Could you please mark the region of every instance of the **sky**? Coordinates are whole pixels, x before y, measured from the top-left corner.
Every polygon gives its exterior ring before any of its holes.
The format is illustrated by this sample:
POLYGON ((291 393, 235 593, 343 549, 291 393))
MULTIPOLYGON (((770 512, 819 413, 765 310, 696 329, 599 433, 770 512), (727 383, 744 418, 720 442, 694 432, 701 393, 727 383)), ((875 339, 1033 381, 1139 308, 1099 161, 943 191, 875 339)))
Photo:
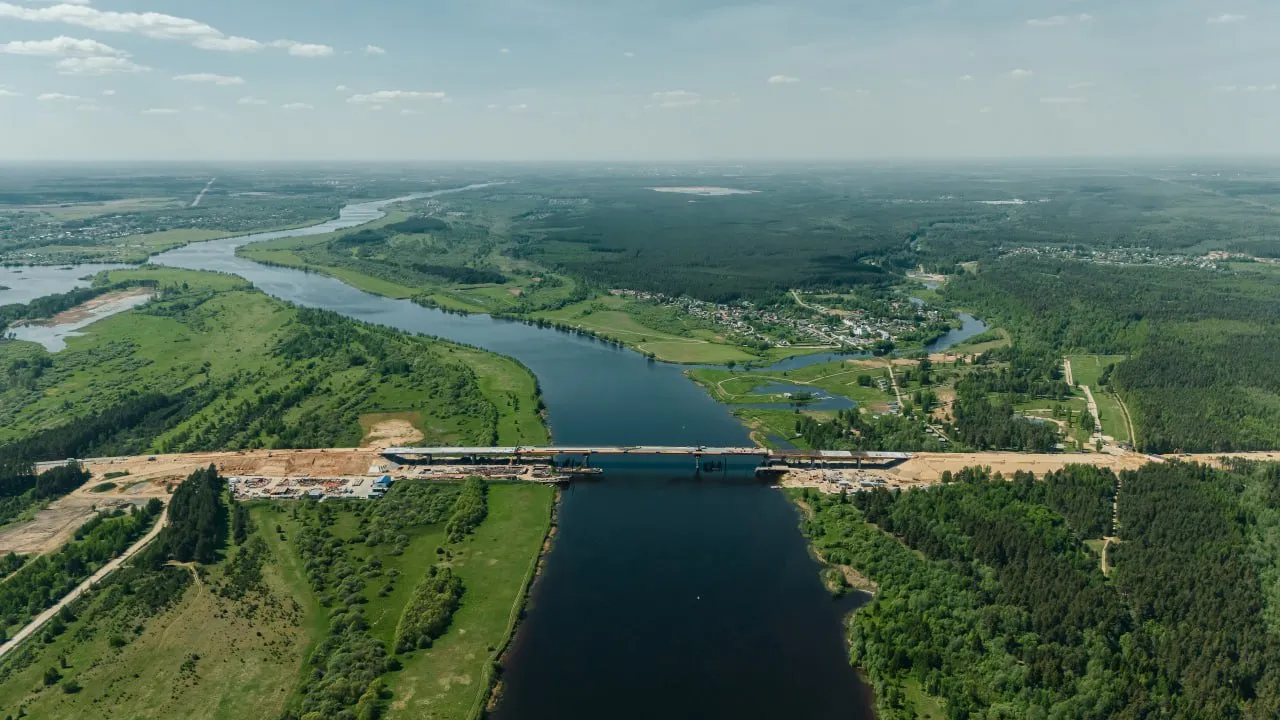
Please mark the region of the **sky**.
POLYGON ((816 160, 1149 156, 1280 156, 1280 4, 1272 0, 804 0, 753 3, 710 0, 107 0, 0 0, 0 161, 198 160, 613 161, 816 160))

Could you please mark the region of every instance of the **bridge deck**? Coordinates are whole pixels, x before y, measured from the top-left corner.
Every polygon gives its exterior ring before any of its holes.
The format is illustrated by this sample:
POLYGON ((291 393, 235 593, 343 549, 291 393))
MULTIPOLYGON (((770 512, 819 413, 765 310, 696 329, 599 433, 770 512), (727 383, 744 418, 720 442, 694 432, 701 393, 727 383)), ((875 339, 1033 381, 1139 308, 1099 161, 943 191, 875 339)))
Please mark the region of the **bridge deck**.
POLYGON ((550 457, 561 455, 642 456, 693 456, 754 457, 775 460, 822 460, 833 461, 862 459, 883 461, 908 459, 913 456, 909 453, 862 451, 800 450, 772 450, 754 447, 658 446, 566 446, 514 447, 404 447, 388 448, 380 452, 385 456, 462 457, 550 457))

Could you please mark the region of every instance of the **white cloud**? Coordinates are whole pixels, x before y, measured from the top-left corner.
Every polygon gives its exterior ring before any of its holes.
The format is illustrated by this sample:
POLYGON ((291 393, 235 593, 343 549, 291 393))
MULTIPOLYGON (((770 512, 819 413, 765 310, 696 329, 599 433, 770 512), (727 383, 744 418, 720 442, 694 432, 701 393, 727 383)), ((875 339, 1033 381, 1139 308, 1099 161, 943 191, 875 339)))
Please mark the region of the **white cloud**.
POLYGON ((344 85, 340 85, 336 86, 335 91, 340 92, 344 92, 348 90, 348 87, 344 85))
POLYGON ((790 84, 799 83, 800 79, 795 77, 779 74, 778 75, 774 75, 768 78, 767 82, 770 84, 790 84))
POLYGON ((961 81, 969 82, 974 80, 974 76, 969 74, 965 74, 960 77, 961 81))
POLYGON ((157 108, 150 108, 142 111, 142 114, 147 115, 167 115, 178 114, 179 110, 168 108, 159 107, 157 108))
POLYGON ((242 85, 245 83, 244 79, 238 76, 228 76, 211 73, 195 73, 191 74, 183 74, 172 77, 176 81, 212 84, 222 86, 242 85))
POLYGON ((18 97, 22 94, 12 90, 4 87, 0 87, 0 97, 18 97))
POLYGON ((635 53, 630 51, 625 51, 627 52, 623 52, 623 56, 629 58, 633 58, 635 57, 635 53))
POLYGON ((1083 81, 1074 83, 1067 86, 1069 90, 1090 89, 1096 87, 1096 83, 1092 81, 1083 81))
POLYGON ((279 40, 271 43, 272 47, 286 49, 290 55, 302 57, 326 57, 334 54, 334 48, 326 45, 302 43, 290 40, 279 40))
POLYGON ((423 115, 420 111, 408 109, 403 109, 398 113, 403 116, 412 116, 423 115))
POLYGON ((509 110, 516 112, 522 111, 528 109, 529 106, 525 103, 521 103, 519 104, 515 104, 508 106, 509 110))
POLYGON ((98 57, 72 57, 61 59, 53 66, 60 74, 69 75, 87 75, 94 76, 115 73, 134 73, 151 71, 151 67, 143 66, 125 58, 97 56, 98 57))
POLYGON ((348 98, 347 102, 355 104, 372 104, 409 99, 421 99, 442 100, 446 99, 447 94, 443 92, 430 92, 395 90, 385 90, 367 94, 357 94, 348 98))
MULTIPOLYGON (((30 7, 0 1, 0 18, 46 23, 61 23, 102 32, 137 34, 154 39, 181 41, 201 49, 225 52, 249 52, 259 50, 268 45, 249 38, 228 35, 207 24, 193 19, 153 12, 122 12, 98 10, 83 0, 72 0, 46 7, 30 7)), ((309 44, 288 40, 280 40, 268 43, 273 47, 285 49, 292 55, 310 57, 331 55, 334 51, 330 46, 309 44)))
POLYGON ((652 95, 653 100, 662 108, 672 108, 687 107, 698 105, 701 101, 701 95, 696 92, 681 90, 674 90, 672 91, 666 91, 654 92, 652 95))
POLYGON ((1225 13, 1220 15, 1208 18, 1206 22, 1210 24, 1217 24, 1222 25, 1239 23, 1247 20, 1247 16, 1237 14, 1225 13))
POLYGON ((487 109, 492 110, 496 109, 500 106, 496 104, 488 104, 486 107, 487 109))
POLYGON ((1019 68, 1012 70, 1008 73, 1008 77, 1015 79, 1024 79, 1032 76, 1033 72, 1026 69, 1019 68))
POLYGON ((16 41, 0 44, 0 53, 19 55, 62 57, 112 56, 129 57, 127 53, 91 39, 78 39, 65 36, 59 36, 50 40, 34 41, 16 41))
POLYGON ((53 92, 55 93, 45 93, 38 96, 36 100, 46 102, 59 102, 80 101, 83 99, 79 96, 53 92))
POLYGON ((254 52, 260 50, 263 46, 262 42, 242 37, 232 36, 230 37, 214 37, 200 38, 192 43, 195 47, 206 50, 237 53, 244 52, 254 52))
POLYGON ((993 108, 989 106, 980 109, 978 113, 985 114, 989 114, 993 112, 993 108))
POLYGON ((1053 17, 1030 19, 1026 21, 1027 25, 1035 27, 1049 27, 1065 25, 1070 22, 1070 18, 1064 15, 1051 16, 1053 17))
POLYGON ((1073 22, 1086 23, 1094 20, 1093 16, 1087 13, 1081 13, 1075 16, 1058 15, 1042 18, 1033 18, 1026 21, 1027 25, 1033 27, 1055 27, 1068 25, 1073 22))
POLYGON ((101 94, 108 97, 114 96, 118 93, 112 89, 106 89, 108 90, 103 90, 101 94))
POLYGON ((280 107, 287 110, 309 110, 314 109, 313 106, 305 103, 296 102, 284 104, 280 107))
POLYGON ((384 107, 381 105, 374 105, 368 109, 375 112, 380 112, 384 110, 384 107))
POLYGON ((509 48, 503 47, 505 48, 501 48, 497 51, 501 54, 510 54, 510 51, 511 52, 509 48))
POLYGON ((206 107, 202 105, 195 105, 190 107, 190 110, 194 112, 204 112, 206 109, 206 107))
POLYGON ((267 101, 253 96, 243 96, 236 102, 241 105, 263 105, 267 104, 267 101))
POLYGON ((1237 90, 1237 86, 1233 85, 1221 85, 1216 87, 1216 90, 1220 92, 1229 93, 1235 92, 1237 90))
POLYGON ((1062 105, 1079 104, 1083 104, 1087 102, 1086 98, 1071 96, 1067 96, 1063 97, 1044 97, 1039 100, 1043 104, 1062 105))
POLYGON ((370 44, 364 48, 364 52, 369 55, 385 55, 387 51, 382 47, 370 44))
POLYGON ((1276 92, 1279 86, 1276 84, 1270 84, 1265 86, 1264 86, 1263 90, 1267 92, 1276 92))
POLYGON ((190 19, 152 12, 143 13, 103 11, 80 4, 63 3, 43 8, 26 7, 0 1, 0 17, 33 22, 62 23, 104 32, 133 33, 156 39, 185 41, 204 49, 230 51, 257 50, 262 44, 246 38, 231 37, 204 23, 190 19))
POLYGON ((97 105, 90 103, 86 103, 78 106, 75 110, 85 112, 94 112, 100 109, 97 105))

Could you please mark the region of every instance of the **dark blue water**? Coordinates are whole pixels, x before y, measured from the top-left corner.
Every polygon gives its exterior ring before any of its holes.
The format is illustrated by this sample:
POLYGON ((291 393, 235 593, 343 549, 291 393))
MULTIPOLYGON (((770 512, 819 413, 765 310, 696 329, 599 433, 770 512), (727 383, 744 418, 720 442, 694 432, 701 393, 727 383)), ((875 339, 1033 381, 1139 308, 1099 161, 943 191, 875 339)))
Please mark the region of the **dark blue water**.
MULTIPOLYGON (((841 618, 850 607, 833 601, 820 583, 818 564, 809 556, 795 509, 781 494, 754 481, 749 464, 698 477, 692 461, 608 466, 607 480, 576 485, 564 493, 557 541, 505 664, 505 693, 496 716, 521 720, 528 718, 870 718, 866 691, 847 661, 841 618)), ((517 358, 539 376, 556 442, 568 444, 750 445, 745 428, 674 366, 652 363, 638 355, 577 336, 476 315, 460 316, 364 293, 328 277, 257 264, 234 256, 235 246, 271 237, 328 232, 377 218, 381 205, 374 203, 345 209, 340 220, 313 228, 195 244, 157 256, 152 262, 178 267, 236 273, 271 295, 302 305, 332 310, 356 319, 439 336, 517 358)))

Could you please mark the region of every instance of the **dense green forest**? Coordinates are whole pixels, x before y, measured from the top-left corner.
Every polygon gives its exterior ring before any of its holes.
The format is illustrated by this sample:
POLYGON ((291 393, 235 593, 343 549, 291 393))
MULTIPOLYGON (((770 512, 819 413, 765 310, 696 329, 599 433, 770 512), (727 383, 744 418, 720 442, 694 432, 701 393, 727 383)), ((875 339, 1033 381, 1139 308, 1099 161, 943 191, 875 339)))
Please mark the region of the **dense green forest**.
POLYGON ((89 335, 59 353, 48 353, 30 343, 0 341, 0 468, 21 467, 32 461, 148 452, 267 447, 356 446, 364 434, 360 419, 370 413, 408 412, 439 441, 493 444, 499 440, 535 443, 545 440, 535 381, 519 364, 477 350, 355 322, 330 312, 290 307, 251 289, 242 281, 225 276, 164 270, 127 273, 162 285, 159 299, 146 306, 96 323, 89 335))
POLYGON ((0 526, 14 519, 29 509, 47 500, 55 498, 77 489, 90 479, 91 475, 76 463, 51 469, 38 474, 30 463, 21 461, 21 454, 12 452, 5 448, 0 448, 0 526))
POLYGON ((1130 406, 1141 449, 1158 452, 1269 449, 1280 447, 1280 366, 1274 360, 1280 350, 1280 286, 1270 265, 1244 264, 1232 272, 1111 266, 1068 262, 1008 260, 983 265, 978 273, 955 277, 946 290, 949 299, 982 312, 990 320, 1013 331, 1022 353, 1041 356, 1045 363, 1060 362, 1062 355, 1075 350, 1130 355, 1105 378, 1130 406))
POLYGON ((846 497, 799 493, 809 513, 803 528, 828 562, 849 565, 879 584, 877 597, 848 620, 853 661, 875 684, 881 719, 910 718, 921 692, 938 699, 948 718, 1271 718, 1280 713, 1280 637, 1274 624, 1278 554, 1273 537, 1280 511, 1280 468, 1239 462, 1232 471, 1169 462, 1114 476, 1108 470, 1074 466, 1039 480, 1023 472, 1008 480, 971 468, 933 489, 900 493, 876 491, 846 497), (1106 550, 1110 575, 1084 541, 1115 534, 1116 540, 1106 550), (1112 529, 1111 510, 1118 487, 1118 528, 1112 529))
POLYGON ((225 496, 227 492, 225 479, 220 478, 215 465, 192 473, 175 491, 168 507, 168 524, 146 551, 151 565, 156 566, 168 560, 209 564, 217 560, 219 551, 226 543, 228 535, 228 507, 225 496))

